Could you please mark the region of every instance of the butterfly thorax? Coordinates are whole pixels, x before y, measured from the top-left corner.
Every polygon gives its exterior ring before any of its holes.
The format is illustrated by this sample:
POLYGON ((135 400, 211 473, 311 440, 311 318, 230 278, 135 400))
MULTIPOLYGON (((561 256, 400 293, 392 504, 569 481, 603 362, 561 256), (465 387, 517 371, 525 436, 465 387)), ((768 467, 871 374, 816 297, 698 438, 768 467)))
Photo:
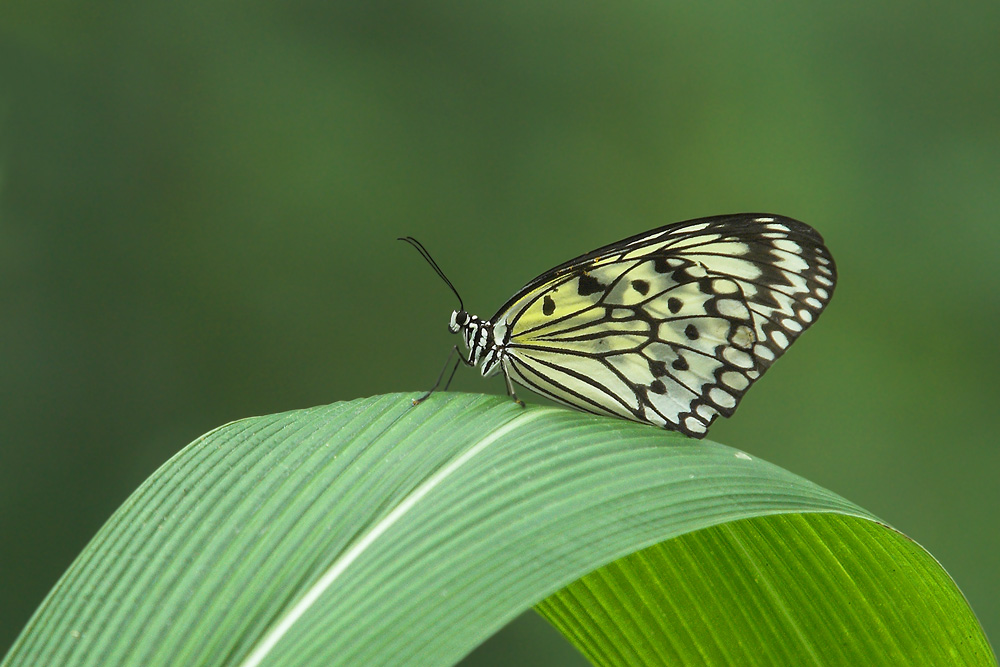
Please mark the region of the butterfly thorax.
POLYGON ((503 357, 506 341, 497 339, 494 333, 499 333, 494 326, 493 322, 482 319, 463 310, 453 311, 449 324, 449 330, 453 333, 461 333, 466 347, 469 352, 469 363, 481 367, 482 376, 490 376, 499 369, 499 364, 503 357))

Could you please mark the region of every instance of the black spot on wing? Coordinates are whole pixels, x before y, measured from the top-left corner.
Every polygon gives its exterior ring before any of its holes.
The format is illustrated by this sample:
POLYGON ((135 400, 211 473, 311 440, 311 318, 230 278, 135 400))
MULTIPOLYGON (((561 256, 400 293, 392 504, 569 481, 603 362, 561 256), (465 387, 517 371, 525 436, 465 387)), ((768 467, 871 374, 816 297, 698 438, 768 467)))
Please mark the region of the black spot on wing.
POLYGON ((550 295, 545 295, 543 300, 543 304, 542 309, 545 316, 551 316, 554 312, 555 308, 555 304, 553 300, 550 295))
POLYGON ((688 324, 684 331, 685 335, 688 339, 693 341, 698 339, 700 336, 699 332, 697 328, 694 324, 688 324))
POLYGON ((578 285, 578 293, 582 296, 588 296, 603 291, 604 287, 597 279, 586 273, 580 274, 578 285))
POLYGON ((644 280, 637 279, 631 281, 631 286, 638 292, 643 295, 645 295, 648 293, 650 286, 648 281, 644 280))
POLYGON ((679 312, 683 306, 683 302, 679 299, 675 297, 670 297, 667 302, 667 306, 671 313, 675 314, 679 312))

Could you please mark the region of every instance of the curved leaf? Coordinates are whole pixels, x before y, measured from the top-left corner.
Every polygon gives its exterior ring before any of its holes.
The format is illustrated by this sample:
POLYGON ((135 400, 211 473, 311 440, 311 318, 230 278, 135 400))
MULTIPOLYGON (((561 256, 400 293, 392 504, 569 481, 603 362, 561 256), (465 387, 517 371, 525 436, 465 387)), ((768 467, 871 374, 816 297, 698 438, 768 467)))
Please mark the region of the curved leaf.
MULTIPOLYGON (((271 665, 453 663, 521 611, 599 567, 673 537, 743 519, 793 513, 835 512, 862 525, 874 517, 837 495, 752 456, 709 442, 697 442, 650 427, 553 408, 519 408, 503 398, 441 393, 415 409, 406 395, 390 395, 238 421, 208 433, 165 464, 117 511, 49 594, 5 659, 3 665, 271 665)), ((710 551, 725 575, 739 570, 740 552, 729 546, 710 551)), ((572 588, 558 598, 565 609, 572 607, 572 588)), ((959 621, 978 627, 966 605, 959 621)), ((980 632, 968 641, 986 643, 980 632)), ((789 561, 802 558, 793 546, 789 561)))
POLYGON ((996 665, 995 657, 964 597, 938 563, 916 543, 879 523, 837 514, 782 514, 742 520, 690 533, 622 558, 582 578, 540 603, 536 608, 597 665, 734 664, 738 665, 809 664, 836 665, 996 665))

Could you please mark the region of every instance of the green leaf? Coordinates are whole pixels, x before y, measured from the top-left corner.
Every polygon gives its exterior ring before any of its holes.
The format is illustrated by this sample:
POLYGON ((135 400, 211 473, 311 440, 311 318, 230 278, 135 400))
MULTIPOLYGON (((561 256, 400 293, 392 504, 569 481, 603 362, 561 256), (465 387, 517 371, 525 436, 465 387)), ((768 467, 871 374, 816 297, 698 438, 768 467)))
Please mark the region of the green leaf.
POLYGON ((500 397, 440 393, 414 409, 408 396, 390 395, 234 422, 208 433, 165 464, 115 513, 45 599, 2 665, 209 665, 452 664, 516 615, 554 593, 540 608, 593 659, 610 664, 640 664, 648 660, 710 662, 748 654, 762 663, 802 663, 829 656, 864 656, 867 663, 948 655, 971 664, 996 664, 974 616, 947 575, 927 554, 846 500, 771 464, 730 448, 639 425, 553 408, 520 408, 500 397))
POLYGON ((825 665, 995 665, 995 660, 979 625, 955 583, 926 551, 903 535, 875 522, 836 514, 782 514, 742 520, 697 531, 638 552, 593 572, 538 604, 538 610, 597 665, 719 664, 766 665, 820 664, 825 665))

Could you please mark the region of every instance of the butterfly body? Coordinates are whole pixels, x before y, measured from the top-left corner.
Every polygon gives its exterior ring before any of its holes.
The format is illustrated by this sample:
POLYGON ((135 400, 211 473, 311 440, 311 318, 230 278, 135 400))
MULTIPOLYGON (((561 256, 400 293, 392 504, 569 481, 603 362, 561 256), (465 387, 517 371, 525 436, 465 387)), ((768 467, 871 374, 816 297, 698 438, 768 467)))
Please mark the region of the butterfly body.
POLYGON ((449 325, 449 330, 453 333, 462 333, 464 342, 469 355, 466 361, 469 365, 480 366, 481 373, 485 377, 494 376, 499 369, 508 342, 503 335, 499 341, 495 336, 495 327, 493 322, 484 320, 463 310, 453 311, 449 325))
POLYGON ((577 409, 652 424, 702 438, 718 415, 731 416, 744 393, 819 315, 831 297, 836 279, 835 265, 819 234, 806 224, 777 215, 742 214, 698 219, 669 225, 613 243, 564 263, 530 281, 487 321, 462 310, 453 311, 448 329, 461 334, 468 351, 467 364, 478 366, 485 377, 502 371, 512 396, 513 382, 577 409))

